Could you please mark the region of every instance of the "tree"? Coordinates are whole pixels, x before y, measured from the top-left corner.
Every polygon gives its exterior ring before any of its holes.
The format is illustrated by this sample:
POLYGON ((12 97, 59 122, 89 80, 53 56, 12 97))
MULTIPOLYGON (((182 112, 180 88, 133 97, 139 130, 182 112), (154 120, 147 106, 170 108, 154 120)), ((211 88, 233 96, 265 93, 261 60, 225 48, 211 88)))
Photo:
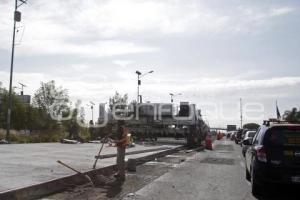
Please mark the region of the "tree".
POLYGON ((42 118, 43 116, 42 120, 44 124, 43 128, 47 129, 51 129, 56 128, 57 124, 57 121, 61 121, 64 118, 68 118, 69 114, 71 113, 70 102, 67 90, 62 88, 63 87, 56 87, 55 82, 53 80, 46 83, 41 82, 41 85, 34 95, 33 100, 33 106, 39 109, 40 113, 39 113, 42 118))
POLYGON ((69 133, 69 139, 78 139, 79 137, 80 128, 77 122, 77 117, 78 111, 75 107, 75 109, 73 109, 71 115, 71 119, 67 121, 64 121, 64 126, 65 126, 69 133))
POLYGON ((284 112, 283 119, 289 122, 294 123, 300 122, 300 110, 297 110, 297 108, 293 108, 290 112, 289 110, 284 112))
MULTIPOLYGON (((12 107, 11 124, 11 128, 18 130, 26 129, 26 123, 28 120, 28 116, 27 114, 29 105, 26 105, 22 102, 20 100, 14 92, 12 94, 12 107)), ((0 88, 0 127, 2 128, 6 128, 7 121, 8 101, 8 91, 3 88, 0 88)))
POLYGON ((3 88, 2 87, 2 82, 0 82, 0 128, 4 128, 5 126, 5 122, 6 124, 5 119, 6 119, 5 112, 5 108, 6 108, 4 104, 4 97, 5 93, 7 93, 5 89, 3 88))
POLYGON ((48 117, 49 117, 47 113, 44 111, 38 108, 30 106, 28 110, 28 117, 27 126, 29 131, 32 132, 33 130, 37 130, 46 129, 50 126, 47 123, 48 117), (47 119, 46 121, 44 120, 47 119))
POLYGON ((97 139, 96 128, 94 127, 94 123, 91 119, 89 122, 89 129, 88 129, 92 140, 93 140, 97 139))
POLYGON ((61 112, 66 112, 66 109, 68 109, 68 103, 70 103, 68 92, 67 90, 62 88, 63 87, 56 87, 55 82, 56 81, 52 80, 46 83, 41 82, 41 85, 34 95, 33 101, 33 105, 41 109, 46 111, 49 114, 53 114, 57 116, 63 113, 61 112))
MULTIPOLYGON (((119 115, 120 115, 124 113, 123 111, 119 111, 121 110, 125 110, 127 107, 128 99, 128 95, 126 94, 122 95, 116 91, 114 95, 115 96, 110 97, 109 100, 109 113, 112 114, 112 112, 115 112, 115 109, 121 109, 117 112, 114 114, 119 115)), ((89 130, 91 137, 91 139, 96 139, 104 137, 104 136, 109 134, 112 133, 114 124, 111 120, 105 127, 102 127, 94 128, 91 121, 90 122, 90 126, 89 130)))
POLYGON ((127 114, 128 102, 128 95, 126 94, 122 95, 120 94, 116 91, 114 96, 109 99, 109 106, 111 114, 113 112, 114 116, 120 116, 118 117, 124 116, 128 115, 127 114))
POLYGON ((120 109, 124 107, 124 105, 127 105, 128 99, 128 94, 123 95, 123 96, 116 91, 114 96, 109 98, 109 105, 110 111, 112 111, 114 106, 117 104, 123 104, 119 106, 116 108, 120 109))

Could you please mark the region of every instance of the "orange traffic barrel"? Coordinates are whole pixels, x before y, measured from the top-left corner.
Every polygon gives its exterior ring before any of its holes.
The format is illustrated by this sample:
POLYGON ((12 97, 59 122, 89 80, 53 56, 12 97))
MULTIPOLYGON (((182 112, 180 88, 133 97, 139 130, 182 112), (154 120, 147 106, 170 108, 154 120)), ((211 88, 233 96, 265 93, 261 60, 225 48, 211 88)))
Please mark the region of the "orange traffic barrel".
POLYGON ((205 143, 205 148, 209 150, 213 150, 212 145, 212 141, 211 136, 206 136, 205 143))

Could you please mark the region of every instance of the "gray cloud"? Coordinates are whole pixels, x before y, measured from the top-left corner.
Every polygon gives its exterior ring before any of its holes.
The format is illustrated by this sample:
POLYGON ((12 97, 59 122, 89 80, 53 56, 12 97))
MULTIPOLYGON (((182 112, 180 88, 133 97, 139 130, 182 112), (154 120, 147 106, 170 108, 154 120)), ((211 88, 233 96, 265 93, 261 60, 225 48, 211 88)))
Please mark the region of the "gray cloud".
MULTIPOLYGON (((224 2, 192 0, 188 2, 181 0, 147 0, 143 1, 131 0, 118 1, 114 0, 105 0, 101 1, 91 0, 83 1, 79 0, 53 1, 39 0, 33 1, 29 0, 27 5, 22 6, 23 19, 16 40, 22 42, 16 48, 14 84, 20 81, 30 85, 26 92, 31 93, 39 87, 39 82, 53 79, 69 90, 73 99, 92 100, 96 102, 104 102, 117 90, 123 93, 128 93, 131 98, 135 98, 136 88, 136 79, 135 70, 147 71, 154 70, 154 74, 143 78, 141 90, 145 100, 169 102, 168 92, 181 92, 185 94, 177 99, 200 103, 213 101, 234 102, 241 96, 253 101, 260 101, 269 106, 277 96, 282 100, 284 108, 292 107, 296 98, 300 97, 296 91, 300 83, 299 59, 300 43, 298 36, 300 32, 299 19, 299 3, 294 1, 274 1, 273 3, 260 1, 244 1, 233 0, 224 2)), ((7 87, 11 44, 13 1, 3 1, 0 6, 0 80, 7 87)), ((265 116, 271 116, 272 107, 265 110, 265 116)), ((237 110, 229 108, 226 112, 233 114, 237 110)), ((237 124, 237 118, 231 122, 237 124)))

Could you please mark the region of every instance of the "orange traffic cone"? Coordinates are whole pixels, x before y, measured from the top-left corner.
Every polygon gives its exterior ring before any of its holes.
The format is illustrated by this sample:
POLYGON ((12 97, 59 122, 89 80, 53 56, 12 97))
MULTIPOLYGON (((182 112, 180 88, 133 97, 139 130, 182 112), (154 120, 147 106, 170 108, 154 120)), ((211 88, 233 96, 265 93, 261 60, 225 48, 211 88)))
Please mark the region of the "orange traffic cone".
POLYGON ((213 150, 212 145, 212 143, 211 136, 206 136, 205 143, 205 148, 209 150, 213 150))

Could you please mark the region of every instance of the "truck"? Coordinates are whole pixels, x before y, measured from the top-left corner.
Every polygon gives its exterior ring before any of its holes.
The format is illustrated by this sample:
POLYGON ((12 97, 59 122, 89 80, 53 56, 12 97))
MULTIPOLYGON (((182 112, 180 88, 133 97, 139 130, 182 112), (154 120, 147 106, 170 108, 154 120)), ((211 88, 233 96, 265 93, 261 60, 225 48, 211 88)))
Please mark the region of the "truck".
POLYGON ((227 132, 236 131, 237 130, 237 126, 235 125, 227 125, 227 132))

